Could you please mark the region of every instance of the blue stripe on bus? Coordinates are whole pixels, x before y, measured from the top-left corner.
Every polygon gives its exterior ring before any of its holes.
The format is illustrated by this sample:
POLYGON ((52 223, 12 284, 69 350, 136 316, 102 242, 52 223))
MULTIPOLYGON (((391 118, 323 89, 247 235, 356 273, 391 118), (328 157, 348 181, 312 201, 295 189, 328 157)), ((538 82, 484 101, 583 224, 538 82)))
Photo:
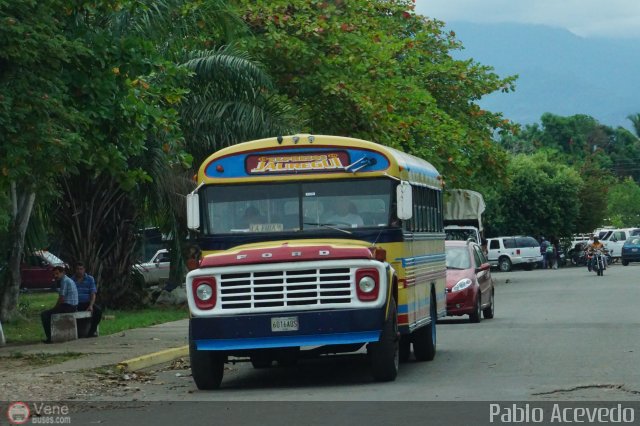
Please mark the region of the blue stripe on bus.
POLYGON ((427 255, 422 256, 418 256, 407 258, 397 258, 396 261, 401 261, 404 268, 411 266, 419 265, 424 264, 445 261, 446 257, 447 256, 443 253, 439 254, 427 255))
POLYGON ((380 331, 366 331, 364 332, 341 333, 331 334, 305 335, 299 336, 298 335, 261 338, 217 339, 211 339, 195 340, 195 345, 198 350, 237 350, 290 347, 332 345, 375 342, 379 340, 380 335, 380 331))

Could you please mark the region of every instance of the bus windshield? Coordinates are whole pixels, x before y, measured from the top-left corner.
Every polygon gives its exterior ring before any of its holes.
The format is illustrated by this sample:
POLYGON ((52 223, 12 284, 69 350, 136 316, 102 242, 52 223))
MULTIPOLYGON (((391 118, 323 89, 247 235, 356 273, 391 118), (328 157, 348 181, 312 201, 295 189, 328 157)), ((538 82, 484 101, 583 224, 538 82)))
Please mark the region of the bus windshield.
POLYGON ((237 184, 233 185, 210 185, 201 192, 205 201, 203 230, 205 234, 223 234, 236 233, 306 231, 310 230, 344 228, 382 227, 389 226, 392 218, 392 205, 395 182, 388 179, 353 179, 349 180, 329 181, 237 184))

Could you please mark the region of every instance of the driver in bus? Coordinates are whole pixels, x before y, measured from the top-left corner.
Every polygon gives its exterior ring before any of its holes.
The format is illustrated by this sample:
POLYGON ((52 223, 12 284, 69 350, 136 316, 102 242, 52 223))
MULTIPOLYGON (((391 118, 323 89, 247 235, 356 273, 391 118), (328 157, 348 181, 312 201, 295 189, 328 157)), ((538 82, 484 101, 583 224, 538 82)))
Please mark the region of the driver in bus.
POLYGON ((338 225, 347 225, 353 227, 360 227, 364 226, 364 220, 357 214, 357 210, 354 204, 346 198, 339 198, 335 204, 333 213, 326 218, 326 223, 338 225))
POLYGON ((260 224, 265 223, 265 219, 260 213, 259 209, 254 206, 250 206, 246 208, 246 209, 244 214, 242 218, 242 222, 245 227, 248 228, 253 224, 260 224))

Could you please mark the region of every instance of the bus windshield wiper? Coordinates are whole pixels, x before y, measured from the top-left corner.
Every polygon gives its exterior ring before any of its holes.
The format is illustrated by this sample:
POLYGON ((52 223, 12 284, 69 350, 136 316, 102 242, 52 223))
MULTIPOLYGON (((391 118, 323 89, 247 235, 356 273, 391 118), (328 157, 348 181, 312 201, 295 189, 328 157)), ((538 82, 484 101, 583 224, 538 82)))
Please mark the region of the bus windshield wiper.
POLYGON ((344 229, 338 228, 336 224, 328 223, 319 223, 305 222, 302 224, 307 225, 311 225, 324 227, 338 231, 346 233, 350 235, 353 233, 344 229))

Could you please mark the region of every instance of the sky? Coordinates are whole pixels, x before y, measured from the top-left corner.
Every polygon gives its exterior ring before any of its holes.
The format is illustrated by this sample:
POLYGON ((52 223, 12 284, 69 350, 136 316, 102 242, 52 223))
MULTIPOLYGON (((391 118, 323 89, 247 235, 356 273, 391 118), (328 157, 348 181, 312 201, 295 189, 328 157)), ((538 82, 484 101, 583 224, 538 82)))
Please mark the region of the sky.
POLYGON ((460 21, 478 23, 523 23, 544 25, 566 29, 579 36, 593 38, 640 38, 640 0, 416 0, 416 12, 445 22, 460 21))

